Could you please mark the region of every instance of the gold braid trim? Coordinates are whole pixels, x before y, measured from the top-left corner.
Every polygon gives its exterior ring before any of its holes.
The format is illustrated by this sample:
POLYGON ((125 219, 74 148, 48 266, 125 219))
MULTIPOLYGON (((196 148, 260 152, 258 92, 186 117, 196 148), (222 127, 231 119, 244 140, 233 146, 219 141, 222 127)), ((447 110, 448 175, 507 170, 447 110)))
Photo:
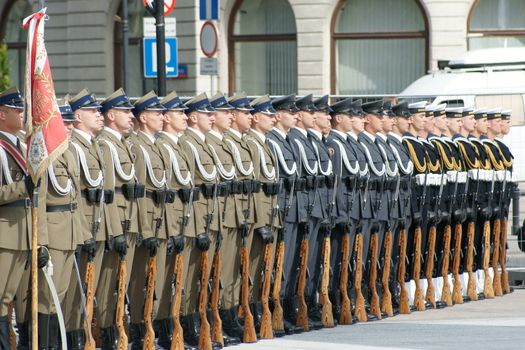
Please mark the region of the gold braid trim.
POLYGON ((430 156, 428 156, 428 167, 430 172, 435 173, 440 171, 441 165, 439 160, 438 158, 435 164, 431 163, 430 156))
POLYGON ((448 157, 445 149, 442 143, 438 141, 432 141, 437 148, 440 154, 442 160, 447 170, 450 170, 455 169, 455 160, 454 158, 450 159, 448 157))
POLYGON ((420 163, 415 150, 410 141, 404 140, 405 143, 408 149, 410 157, 413 163, 415 168, 418 173, 425 173, 426 171, 426 159, 424 159, 423 164, 420 163))
POLYGON ((505 157, 505 156, 498 143, 496 143, 496 147, 497 147, 501 155, 503 164, 506 167, 504 168, 508 168, 512 167, 513 163, 512 157, 510 160, 507 160, 505 157))
POLYGON ((485 149, 488 154, 493 167, 496 170, 503 170, 505 169, 503 164, 502 161, 497 161, 493 152, 489 145, 485 144, 484 145, 485 149))
POLYGON ((474 162, 472 162, 468 155, 468 154, 464 145, 460 142, 457 142, 458 146, 463 157, 463 158, 467 164, 470 169, 478 169, 480 168, 480 164, 479 159, 476 158, 474 162))

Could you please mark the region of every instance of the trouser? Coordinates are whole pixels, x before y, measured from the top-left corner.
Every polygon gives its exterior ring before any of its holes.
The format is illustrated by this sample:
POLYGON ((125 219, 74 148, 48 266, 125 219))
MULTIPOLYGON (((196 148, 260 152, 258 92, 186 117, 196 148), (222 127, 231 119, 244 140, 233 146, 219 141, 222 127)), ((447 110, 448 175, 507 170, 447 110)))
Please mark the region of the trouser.
MULTIPOLYGON (((118 271, 120 259, 119 255, 114 251, 105 252, 101 265, 99 281, 99 286, 105 286, 96 289, 95 295, 97 302, 96 314, 97 316, 97 325, 101 328, 106 328, 115 324, 116 308, 117 304, 118 278, 118 271)), ((127 233, 127 245, 128 243, 127 253, 124 259, 127 265, 126 282, 126 287, 128 286, 132 273, 133 262, 136 248, 136 233, 127 233)))
MULTIPOLYGON (((131 323, 141 323, 144 319, 145 292, 145 288, 147 281, 149 254, 148 250, 142 245, 135 250, 135 255, 133 260, 132 275, 129 284, 128 290, 130 301, 130 313, 131 323)), ((156 269, 157 269, 154 292, 156 296, 160 296, 164 285, 164 280, 166 265, 166 252, 167 240, 163 239, 159 239, 160 244, 157 250, 156 259, 156 269)), ((158 299, 153 302, 153 318, 156 318, 159 305, 158 299)))
MULTIPOLYGON (((252 242, 250 246, 250 276, 252 279, 252 286, 250 298, 250 302, 254 303, 261 300, 261 292, 263 279, 264 259, 264 255, 265 245, 262 240, 261 236, 254 232, 251 234, 253 237, 252 242)), ((273 242, 271 249, 271 264, 270 271, 274 270, 273 269, 273 259, 275 252, 275 244, 273 242)), ((276 237, 276 229, 274 228, 272 233, 274 238, 275 243, 276 237)))
MULTIPOLYGON (((356 226, 354 221, 351 219, 350 228, 348 231, 344 225, 338 225, 332 230, 331 239, 330 264, 332 270, 332 274, 331 278, 330 285, 333 291, 339 290, 340 279, 341 279, 342 268, 348 268, 348 266, 344 267, 341 265, 342 259, 342 239, 344 235, 348 235, 350 243, 349 244, 349 252, 348 256, 349 262, 351 261, 352 253, 354 249, 355 233, 356 226)), ((351 276, 349 274, 349 281, 351 280, 351 276)))
MULTIPOLYGON (((206 292, 208 292, 208 282, 210 281, 209 277, 202 287, 200 280, 201 276, 202 252, 196 245, 196 238, 186 239, 186 244, 185 251, 188 251, 189 253, 184 260, 187 267, 187 272, 185 280, 183 281, 185 294, 184 297, 182 315, 188 315, 197 312, 198 308, 199 295, 201 288, 206 288, 206 292)), ((207 253, 207 263, 208 267, 207 271, 208 277, 212 268, 213 255, 215 251, 217 236, 217 231, 210 231, 209 237, 211 241, 210 247, 207 253)))
MULTIPOLYGON (((83 283, 86 279, 87 257, 85 253, 81 251, 78 262, 79 272, 74 268, 72 269, 69 284, 66 295, 64 306, 64 319, 67 331, 72 331, 82 328, 82 310, 81 306, 82 299, 80 293, 85 292, 80 290, 77 273, 79 273, 83 283)), ((105 247, 105 241, 99 241, 96 245, 96 253, 93 261, 95 270, 94 274, 93 289, 94 293, 98 288, 101 268, 105 247)), ((100 288, 105 289, 108 287, 102 284, 101 283, 100 288)))
POLYGON ((320 228, 322 219, 316 218, 311 218, 309 222, 310 228, 309 238, 308 263, 307 265, 309 274, 307 277, 305 295, 313 298, 318 290, 321 271, 322 247, 324 236, 320 232, 320 228))
POLYGON ((19 287, 27 289, 28 280, 25 281, 26 285, 22 286, 22 278, 28 257, 29 251, 20 251, 0 248, 0 265, 2 268, 2 273, 0 273, 0 295, 1 299, 0 312, 0 317, 8 315, 8 306, 13 300, 19 287))
POLYGON ((296 287, 299 270, 299 265, 297 264, 299 253, 298 228, 298 224, 285 221, 283 229, 283 239, 285 246, 285 250, 283 266, 283 280, 280 295, 285 298, 293 298, 296 293, 296 287))
POLYGON ((240 275, 241 267, 239 254, 242 243, 242 238, 237 228, 226 228, 223 232, 221 248, 222 260, 220 275, 221 282, 223 287, 220 294, 220 304, 222 309, 228 309, 240 304, 240 300, 241 280, 240 275))

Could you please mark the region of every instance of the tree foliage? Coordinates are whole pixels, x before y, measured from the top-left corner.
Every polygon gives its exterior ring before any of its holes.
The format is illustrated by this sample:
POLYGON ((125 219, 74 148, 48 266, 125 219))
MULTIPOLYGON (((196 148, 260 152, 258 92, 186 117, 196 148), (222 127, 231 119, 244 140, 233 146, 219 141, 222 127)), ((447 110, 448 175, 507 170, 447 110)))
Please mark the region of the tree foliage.
POLYGON ((8 54, 7 44, 3 40, 0 44, 0 91, 4 91, 11 86, 11 80, 10 76, 11 70, 9 63, 8 54))

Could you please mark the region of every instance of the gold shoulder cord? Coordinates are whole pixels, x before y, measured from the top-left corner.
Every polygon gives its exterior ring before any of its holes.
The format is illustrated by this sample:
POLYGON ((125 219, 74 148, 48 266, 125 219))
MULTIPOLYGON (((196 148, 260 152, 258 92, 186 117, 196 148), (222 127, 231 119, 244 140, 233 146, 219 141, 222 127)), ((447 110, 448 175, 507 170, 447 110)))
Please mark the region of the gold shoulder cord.
POLYGON ((433 164, 430 159, 430 156, 428 156, 428 167, 430 172, 435 173, 440 171, 440 167, 441 168, 439 159, 433 164))
POLYGON ((451 170, 455 168, 455 161, 453 157, 452 160, 448 158, 446 151, 442 143, 438 141, 432 141, 434 144, 438 149, 442 160, 446 169, 451 170))
POLYGON ((470 159, 464 145, 460 142, 458 142, 458 146, 463 157, 465 161, 470 169, 478 169, 480 168, 480 164, 479 159, 476 158, 474 162, 470 159))
POLYGON ((484 144, 485 149, 487 153, 488 154, 493 167, 496 170, 504 170, 504 166, 502 162, 503 161, 497 161, 491 148, 489 145, 484 144))
POLYGON ((513 161, 512 158, 509 160, 506 159, 504 154, 500 146, 496 142, 496 147, 497 147, 501 155, 503 164, 506 167, 504 168, 509 168, 513 165, 513 161))
POLYGON ((426 171, 426 159, 423 160, 423 164, 421 164, 418 158, 415 150, 410 141, 404 140, 404 141, 407 146, 410 156, 411 159, 414 165, 414 166, 418 173, 425 173, 426 171))

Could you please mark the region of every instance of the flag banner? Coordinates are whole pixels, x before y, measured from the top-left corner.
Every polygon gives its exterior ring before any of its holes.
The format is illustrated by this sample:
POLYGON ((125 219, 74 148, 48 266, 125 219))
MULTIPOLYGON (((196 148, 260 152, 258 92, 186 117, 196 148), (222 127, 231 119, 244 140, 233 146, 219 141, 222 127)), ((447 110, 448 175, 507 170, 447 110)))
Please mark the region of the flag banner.
POLYGON ((68 148, 68 139, 66 131, 55 96, 55 92, 47 53, 44 42, 44 23, 47 18, 45 7, 41 10, 29 16, 23 20, 23 28, 28 30, 28 35, 26 55, 25 92, 24 91, 25 102, 24 119, 26 132, 27 154, 28 169, 35 183, 42 175, 48 166, 62 154, 68 148))

